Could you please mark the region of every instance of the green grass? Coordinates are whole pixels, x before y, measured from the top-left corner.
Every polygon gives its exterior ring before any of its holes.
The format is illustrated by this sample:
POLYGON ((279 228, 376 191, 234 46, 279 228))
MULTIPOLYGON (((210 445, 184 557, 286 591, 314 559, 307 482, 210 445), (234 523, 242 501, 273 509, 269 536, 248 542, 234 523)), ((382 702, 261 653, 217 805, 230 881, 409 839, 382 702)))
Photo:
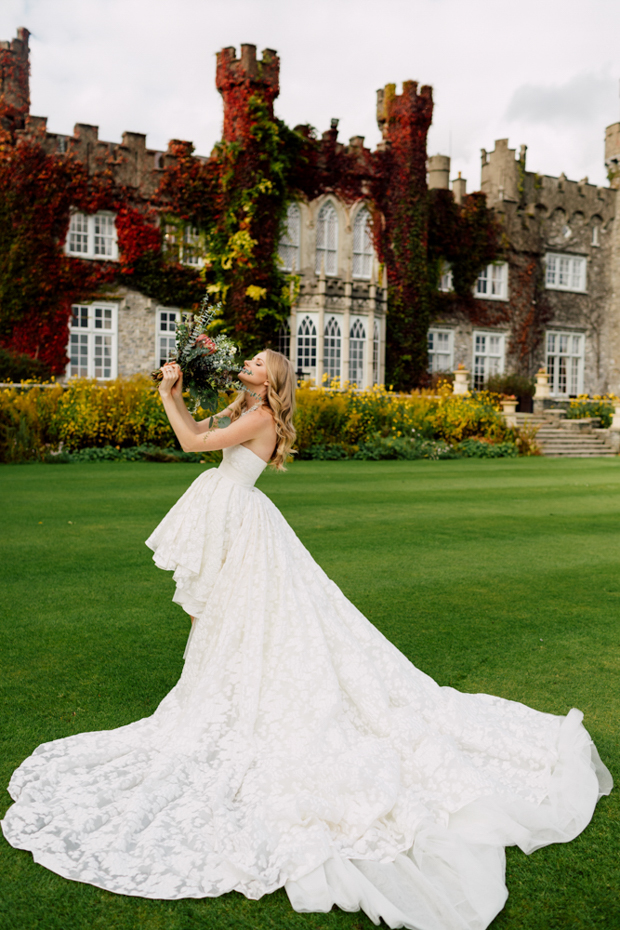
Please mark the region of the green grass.
MULTIPOLYGON (((258 483, 283 512, 317 560, 361 610, 418 666, 442 683, 470 692, 487 691, 557 714, 578 706, 603 758, 614 773, 620 771, 620 582, 619 559, 620 466, 617 460, 520 460, 421 462, 300 462, 284 476, 266 475, 258 483)), ((0 784, 39 743, 81 731, 119 726, 150 713, 179 677, 188 625, 186 616, 171 603, 172 577, 155 569, 143 540, 201 469, 197 465, 113 464, 5 466, 0 470, 3 528, 0 643, 2 692, 0 784)), ((0 927, 4 930, 195 930, 369 930, 374 925, 362 914, 295 914, 282 890, 255 903, 234 893, 215 899, 166 902, 126 898, 65 880, 33 863, 29 853, 12 849, 0 838, 0 927)), ((591 825, 574 843, 549 847, 527 857, 515 849, 508 850, 509 903, 493 925, 494 930, 620 929, 620 808, 617 791, 600 802, 591 825)), ((1 814, 11 802, 3 792, 1 814)))

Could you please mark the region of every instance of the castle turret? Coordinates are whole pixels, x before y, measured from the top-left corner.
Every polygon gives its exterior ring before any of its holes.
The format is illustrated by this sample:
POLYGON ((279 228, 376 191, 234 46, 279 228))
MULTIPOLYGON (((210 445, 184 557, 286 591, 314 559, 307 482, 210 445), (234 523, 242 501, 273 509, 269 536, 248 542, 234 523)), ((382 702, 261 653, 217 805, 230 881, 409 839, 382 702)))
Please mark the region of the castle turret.
POLYGON ((255 45, 245 44, 241 46, 240 59, 235 58, 235 49, 231 47, 223 48, 217 55, 216 86, 223 98, 224 112, 223 140, 228 142, 235 141, 244 141, 252 121, 249 109, 249 101, 252 96, 257 96, 267 105, 270 115, 273 116, 273 103, 279 92, 279 58, 276 52, 270 49, 264 49, 262 60, 257 59, 255 45))
POLYGON ((429 189, 449 189, 450 161, 450 157, 439 154, 429 157, 427 164, 428 178, 428 185, 429 189))
MULTIPOLYGON (((416 81, 403 82, 402 93, 398 96, 392 83, 377 93, 377 119, 384 141, 377 155, 383 173, 385 192, 378 202, 384 218, 381 242, 382 259, 386 262, 392 305, 396 311, 391 318, 392 347, 389 351, 388 363, 398 382, 408 388, 417 385, 427 369, 426 338, 430 317, 429 289, 426 272, 427 258, 428 220, 427 215, 426 140, 433 113, 432 88, 424 85, 418 94, 416 81)), ((445 168, 442 162, 441 179, 443 185, 445 168)))
POLYGON ((522 144, 518 158, 515 149, 509 149, 508 139, 501 139, 495 141, 495 149, 489 153, 485 149, 481 149, 481 191, 487 195, 487 203, 491 205, 499 201, 519 202, 520 180, 525 171, 526 151, 527 147, 522 144))
POLYGON ((29 31, 22 27, 17 30, 17 37, 10 42, 6 41, 0 42, 0 124, 6 129, 24 129, 26 118, 29 113, 30 101, 29 78, 30 71, 29 56, 29 31))

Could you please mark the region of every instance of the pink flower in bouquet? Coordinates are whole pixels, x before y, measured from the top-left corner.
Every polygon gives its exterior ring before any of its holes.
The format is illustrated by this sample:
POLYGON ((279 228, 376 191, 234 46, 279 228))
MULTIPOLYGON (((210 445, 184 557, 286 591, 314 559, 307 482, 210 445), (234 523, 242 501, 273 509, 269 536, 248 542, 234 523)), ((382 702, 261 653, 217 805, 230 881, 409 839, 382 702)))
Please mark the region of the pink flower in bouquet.
POLYGON ((213 354, 217 351, 217 347, 214 341, 210 337, 205 334, 197 336, 195 343, 197 346, 201 346, 209 350, 209 354, 213 354))

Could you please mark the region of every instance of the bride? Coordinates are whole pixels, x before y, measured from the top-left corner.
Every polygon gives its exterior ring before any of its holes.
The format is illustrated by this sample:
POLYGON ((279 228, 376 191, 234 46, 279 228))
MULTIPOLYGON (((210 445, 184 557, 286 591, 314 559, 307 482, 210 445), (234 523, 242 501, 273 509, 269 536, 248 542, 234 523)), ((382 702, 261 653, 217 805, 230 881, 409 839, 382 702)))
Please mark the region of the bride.
POLYGON ((175 572, 176 600, 193 619, 182 677, 151 717, 114 730, 79 734, 39 746, 14 773, 9 789, 15 801, 1 825, 10 844, 31 851, 36 861, 60 875, 121 894, 163 899, 218 896, 234 889, 255 900, 283 885, 296 911, 364 910, 371 920, 414 930, 483 930, 506 902, 504 846, 517 844, 526 854, 549 843, 570 841, 588 825, 599 795, 609 793, 613 783, 575 709, 562 718, 493 696, 462 693, 439 685, 409 662, 343 595, 315 562, 273 504, 254 485, 268 462, 282 471, 293 441, 294 374, 286 357, 267 349, 246 362, 241 378, 258 399, 254 404, 244 393, 227 410, 232 425, 209 432, 207 421, 196 424, 183 403, 181 370, 166 364, 160 389, 166 412, 184 450, 224 450, 222 464, 201 474, 147 540, 158 566, 175 572))

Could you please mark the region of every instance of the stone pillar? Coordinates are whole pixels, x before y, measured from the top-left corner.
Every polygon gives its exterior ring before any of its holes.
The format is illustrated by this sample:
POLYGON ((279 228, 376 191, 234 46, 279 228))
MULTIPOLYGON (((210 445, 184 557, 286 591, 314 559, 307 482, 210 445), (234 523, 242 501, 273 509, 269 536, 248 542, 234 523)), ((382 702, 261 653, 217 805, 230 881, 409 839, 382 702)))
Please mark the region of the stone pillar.
POLYGON ((506 424, 510 427, 516 427, 517 425, 516 411, 517 403, 517 398, 513 396, 505 397, 501 402, 502 409, 506 424))
POLYGON ((461 204, 465 198, 466 194, 466 180, 461 178, 461 171, 458 172, 458 177, 452 181, 452 188, 454 199, 457 204, 461 204))
POLYGON ((536 386, 533 403, 533 412, 536 414, 542 414, 550 399, 550 390, 548 382, 548 375, 545 368, 540 368, 536 376, 536 386))
MULTIPOLYGON (((374 382, 373 375, 374 330, 375 320, 376 292, 376 286, 372 283, 369 288, 370 296, 370 306, 368 315, 367 334, 367 339, 366 343, 367 349, 365 380, 364 387, 372 387, 374 382)), ((379 378, 379 370, 376 377, 379 378)))
POLYGON ((615 405, 614 415, 609 430, 609 438, 611 447, 616 453, 620 452, 620 404, 615 405))
POLYGON ((460 364, 454 372, 453 395, 465 395, 469 393, 469 378, 470 372, 466 370, 464 365, 460 364))
POLYGON ((322 259, 319 281, 318 282, 318 293, 319 297, 318 304, 318 321, 317 344, 317 356, 316 383, 319 387, 322 383, 324 370, 324 334, 325 324, 324 320, 326 297, 326 284, 324 259, 322 259))
MULTIPOLYGON (((611 249, 610 253, 611 291, 607 346, 608 346, 608 378, 606 389, 609 393, 620 394, 620 217, 616 208, 616 216, 611 227, 611 249)), ((605 163, 610 180, 610 187, 616 191, 620 190, 620 122, 607 127, 605 142, 605 163)))
POLYGON ((352 305, 352 282, 349 272, 344 287, 344 304, 343 325, 342 348, 342 374, 341 385, 348 381, 350 376, 349 365, 350 341, 350 313, 352 305))

